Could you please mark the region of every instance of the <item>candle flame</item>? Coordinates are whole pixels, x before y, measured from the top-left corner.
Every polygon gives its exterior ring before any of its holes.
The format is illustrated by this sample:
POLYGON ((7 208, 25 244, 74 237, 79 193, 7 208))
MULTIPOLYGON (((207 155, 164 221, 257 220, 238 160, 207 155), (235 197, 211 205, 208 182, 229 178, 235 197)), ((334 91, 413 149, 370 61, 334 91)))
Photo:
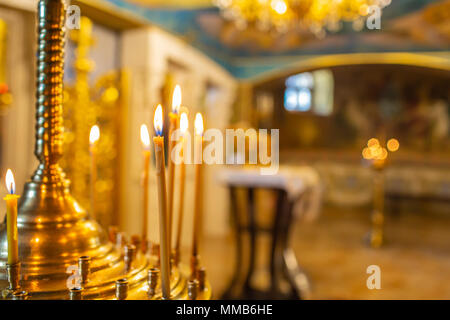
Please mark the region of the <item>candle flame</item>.
POLYGON ((397 139, 393 138, 387 142, 387 147, 389 151, 394 152, 398 150, 400 146, 399 141, 397 139))
POLYGON ((178 114, 179 110, 181 105, 182 97, 181 89, 179 85, 176 85, 176 86, 173 93, 172 108, 172 112, 176 114, 178 114))
POLYGON ((195 119, 195 131, 196 135, 203 135, 204 128, 203 127, 203 119, 201 113, 197 113, 195 119))
POLYGON ((150 146, 150 139, 148 129, 146 125, 144 124, 142 124, 140 129, 140 133, 142 145, 143 145, 145 149, 148 149, 150 146))
POLYGON ((96 125, 95 125, 91 128, 90 133, 90 135, 89 140, 91 145, 96 143, 99 140, 100 136, 100 131, 98 126, 96 125))
POLYGON ((371 138, 371 140, 370 138, 367 144, 368 147, 373 147, 378 146, 380 145, 379 140, 375 138, 371 138))
POLYGON ((183 135, 187 132, 189 124, 188 121, 187 113, 183 112, 180 117, 180 130, 182 135, 183 135))
POLYGON ((154 127, 155 131, 158 136, 161 136, 163 131, 163 118, 162 107, 160 103, 155 110, 154 121, 154 127))
POLYGON ((15 183, 14 176, 10 168, 9 170, 8 168, 5 179, 7 189, 10 194, 14 194, 15 192, 15 183))

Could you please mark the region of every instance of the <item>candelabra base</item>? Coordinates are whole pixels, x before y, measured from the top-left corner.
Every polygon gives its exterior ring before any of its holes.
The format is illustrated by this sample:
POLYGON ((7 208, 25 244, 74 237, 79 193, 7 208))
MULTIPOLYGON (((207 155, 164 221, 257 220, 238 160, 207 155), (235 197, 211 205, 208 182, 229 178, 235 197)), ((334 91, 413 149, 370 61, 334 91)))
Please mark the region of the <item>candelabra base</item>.
MULTIPOLYGON (((90 275, 89 281, 80 288, 80 296, 78 300, 118 300, 116 292, 116 282, 126 278, 127 282, 127 292, 125 300, 158 300, 162 299, 162 295, 159 278, 151 296, 149 293, 148 272, 157 262, 157 257, 138 253, 136 259, 133 263, 133 268, 128 272, 124 274, 125 263, 122 259, 113 264, 108 268, 94 269, 99 267, 94 258, 93 270, 90 275)), ((72 280, 77 281, 71 277, 76 277, 77 274, 73 275, 67 274, 65 279, 32 279, 22 280, 21 286, 13 290, 9 288, 8 282, 4 280, 0 280, 0 286, 7 288, 2 291, 2 298, 16 300, 46 300, 73 299, 73 290, 70 290, 72 280), (24 288, 30 290, 30 293, 24 290, 24 288)), ((190 271, 190 267, 180 264, 179 266, 172 269, 171 277, 170 281, 171 285, 171 300, 190 300, 188 286, 188 282, 190 271)), ((205 286, 202 290, 198 290, 196 297, 197 300, 211 300, 212 292, 209 282, 205 282, 205 286)))
POLYGON ((367 235, 365 240, 366 240, 367 245, 373 248, 379 248, 383 246, 385 242, 384 235, 384 229, 383 231, 384 223, 384 215, 381 211, 375 210, 372 214, 372 229, 367 235))

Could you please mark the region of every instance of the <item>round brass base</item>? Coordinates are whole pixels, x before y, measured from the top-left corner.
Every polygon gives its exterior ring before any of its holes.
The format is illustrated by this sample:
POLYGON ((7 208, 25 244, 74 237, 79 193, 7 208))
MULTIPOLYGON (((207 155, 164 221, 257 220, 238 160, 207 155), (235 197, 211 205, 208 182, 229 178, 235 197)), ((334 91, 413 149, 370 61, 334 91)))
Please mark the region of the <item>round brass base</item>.
MULTIPOLYGON (((126 264, 124 247, 111 244, 99 224, 89 218, 87 214, 70 195, 66 187, 56 184, 51 184, 30 182, 25 187, 24 195, 19 205, 18 218, 19 249, 21 265, 21 289, 28 291, 28 299, 69 299, 70 289, 77 281, 74 277, 82 278, 80 274, 73 274, 78 268, 79 257, 90 256, 88 281, 82 284, 82 299, 115 299, 115 284, 117 280, 125 278, 128 280, 128 299, 161 299, 161 291, 158 283, 154 295, 148 296, 148 270, 156 265, 157 257, 144 254, 138 251, 129 268, 126 264)), ((187 284, 189 270, 181 264, 179 268, 173 268, 171 278, 171 298, 176 299, 188 299, 187 284)), ((6 223, 0 224, 0 289, 9 287, 6 271, 7 249, 6 223)), ((206 288, 197 299, 211 299, 209 284, 206 288)))

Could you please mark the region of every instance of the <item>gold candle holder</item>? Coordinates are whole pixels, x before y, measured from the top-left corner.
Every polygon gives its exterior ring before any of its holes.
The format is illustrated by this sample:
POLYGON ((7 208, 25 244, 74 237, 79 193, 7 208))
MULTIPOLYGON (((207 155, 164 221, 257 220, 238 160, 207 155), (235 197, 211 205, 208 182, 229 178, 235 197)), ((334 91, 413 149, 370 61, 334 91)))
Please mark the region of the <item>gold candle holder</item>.
POLYGON ((188 281, 188 294, 189 300, 197 300, 198 292, 199 285, 197 280, 193 279, 188 281))
POLYGON ((72 300, 82 300, 82 295, 83 289, 78 287, 74 287, 76 288, 71 288, 69 291, 69 299, 72 300))
POLYGON ((116 299, 119 300, 125 300, 128 296, 128 289, 129 283, 127 279, 125 278, 123 278, 116 281, 116 299))
POLYGON ((12 295, 11 299, 14 300, 28 300, 29 296, 27 291, 16 291, 12 293, 12 295))
POLYGON ((81 257, 80 257, 78 262, 79 272, 81 276, 81 282, 83 285, 87 284, 88 280, 89 280, 90 270, 91 258, 88 256, 83 256, 81 257))
POLYGON ((10 286, 6 289, 11 292, 15 292, 19 290, 20 288, 20 274, 21 264, 22 263, 18 262, 14 264, 7 264, 7 277, 9 285, 10 286))
POLYGON ((384 212, 384 198, 385 194, 384 189, 384 168, 386 164, 386 160, 377 160, 378 164, 374 164, 374 183, 373 181, 374 207, 371 216, 372 229, 370 233, 369 241, 372 248, 378 248, 382 246, 384 242, 384 223, 385 219, 384 212))
POLYGON ((133 261, 135 258, 136 251, 136 247, 134 245, 130 244, 128 245, 126 245, 124 249, 124 258, 125 268, 124 272, 127 273, 131 271, 133 263, 133 261))
POLYGON ((27 291, 21 290, 20 281, 21 268, 21 264, 22 263, 18 262, 13 264, 7 264, 6 268, 7 274, 7 278, 9 286, 2 291, 3 298, 7 299, 18 300, 22 300, 27 299, 28 295, 27 291))
POLYGON ((385 218, 384 209, 385 205, 384 201, 385 193, 385 183, 384 170, 388 163, 388 150, 391 152, 396 152, 399 148, 399 143, 397 139, 393 138, 388 141, 385 148, 381 145, 379 140, 375 138, 371 138, 362 152, 363 159, 369 160, 374 174, 373 179, 373 209, 371 215, 371 231, 369 232, 367 241, 372 248, 380 248, 384 243, 384 228, 385 218))
POLYGON ((148 272, 148 293, 149 297, 153 297, 155 295, 159 277, 160 276, 160 272, 158 268, 151 268, 148 272))

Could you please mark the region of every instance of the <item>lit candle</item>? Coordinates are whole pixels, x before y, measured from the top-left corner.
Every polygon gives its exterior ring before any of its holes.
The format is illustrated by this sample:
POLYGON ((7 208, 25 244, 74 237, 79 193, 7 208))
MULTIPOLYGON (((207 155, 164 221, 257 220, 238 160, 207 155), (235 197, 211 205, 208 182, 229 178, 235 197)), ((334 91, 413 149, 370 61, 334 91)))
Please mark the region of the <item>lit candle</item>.
POLYGON ((142 180, 143 188, 143 200, 142 207, 143 205, 142 215, 142 250, 144 253, 147 252, 148 246, 148 236, 147 232, 148 224, 148 206, 149 200, 148 196, 149 184, 149 166, 151 153, 150 150, 150 139, 148 130, 146 124, 142 124, 140 129, 140 133, 143 150, 144 164, 142 180))
POLYGON ((194 203, 194 227, 193 236, 192 259, 192 272, 195 277, 196 275, 199 256, 199 249, 198 251, 202 214, 203 209, 202 202, 203 183, 202 181, 203 177, 202 172, 202 162, 203 140, 203 119, 201 114, 197 112, 195 119, 194 154, 195 176, 195 185, 194 190, 195 194, 194 203))
POLYGON ((168 167, 168 226, 169 248, 171 248, 172 234, 173 208, 174 204, 174 185, 175 169, 175 165, 171 156, 174 148, 176 144, 176 139, 172 139, 173 133, 178 129, 179 121, 179 111, 181 104, 182 97, 180 85, 176 85, 173 94, 172 106, 172 110, 169 114, 169 119, 170 123, 169 130, 169 143, 168 154, 169 156, 168 167))
POLYGON ((163 130, 163 121, 162 106, 158 105, 155 112, 154 119, 154 126, 156 135, 153 139, 155 151, 156 169, 158 192, 159 208, 160 242, 160 253, 161 275, 161 280, 162 294, 164 299, 170 299, 170 262, 169 257, 170 253, 168 232, 167 223, 167 204, 166 191, 164 153, 164 137, 162 136, 163 130))
POLYGON ((6 220, 7 226, 7 232, 8 254, 8 264, 11 265, 17 264, 19 261, 18 248, 18 240, 17 217, 17 202, 20 196, 15 194, 15 184, 14 177, 12 171, 8 168, 6 175, 5 182, 6 180, 6 186, 9 193, 3 198, 6 202, 7 210, 6 220))
POLYGON ((184 198, 185 176, 185 164, 184 159, 185 137, 186 133, 188 129, 188 121, 187 114, 183 112, 180 117, 181 150, 180 153, 181 158, 180 167, 180 177, 179 200, 179 206, 178 219, 177 230, 175 251, 176 255, 176 262, 178 263, 180 259, 181 240, 183 220, 184 206, 184 198))
POLYGON ((90 166, 91 172, 90 179, 91 189, 91 193, 90 197, 91 203, 91 214, 94 219, 96 219, 95 201, 95 197, 96 191, 95 186, 97 178, 97 172, 96 153, 96 149, 97 143, 100 137, 100 131, 98 126, 94 125, 91 129, 89 138, 90 146, 91 168, 90 166))

